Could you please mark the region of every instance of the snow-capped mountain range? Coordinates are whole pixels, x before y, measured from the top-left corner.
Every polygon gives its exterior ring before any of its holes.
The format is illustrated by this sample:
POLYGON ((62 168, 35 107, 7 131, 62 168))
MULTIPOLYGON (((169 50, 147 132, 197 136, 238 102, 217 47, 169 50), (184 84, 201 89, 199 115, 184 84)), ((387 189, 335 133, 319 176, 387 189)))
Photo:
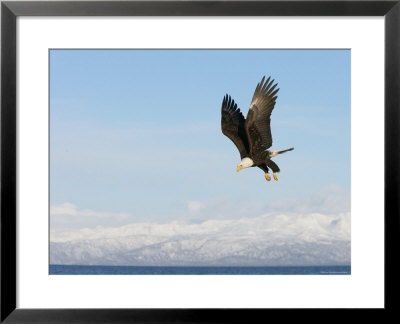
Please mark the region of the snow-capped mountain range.
POLYGON ((112 265, 135 265, 170 266, 175 265, 234 266, 325 265, 345 265, 350 264, 351 253, 350 236, 350 212, 346 213, 326 214, 310 213, 306 214, 284 213, 266 214, 259 217, 229 220, 211 220, 196 224, 174 222, 165 224, 149 223, 135 223, 119 227, 107 228, 100 227, 75 230, 52 230, 50 241, 50 264, 112 265))

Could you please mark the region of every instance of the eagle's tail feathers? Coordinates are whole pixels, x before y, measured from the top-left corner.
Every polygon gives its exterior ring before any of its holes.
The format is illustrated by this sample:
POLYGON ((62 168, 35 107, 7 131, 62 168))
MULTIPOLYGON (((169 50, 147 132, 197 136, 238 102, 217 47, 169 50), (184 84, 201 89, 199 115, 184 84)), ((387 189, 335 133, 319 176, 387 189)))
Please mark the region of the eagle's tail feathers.
POLYGON ((287 149, 278 151, 277 154, 281 154, 286 152, 294 150, 294 147, 287 149))

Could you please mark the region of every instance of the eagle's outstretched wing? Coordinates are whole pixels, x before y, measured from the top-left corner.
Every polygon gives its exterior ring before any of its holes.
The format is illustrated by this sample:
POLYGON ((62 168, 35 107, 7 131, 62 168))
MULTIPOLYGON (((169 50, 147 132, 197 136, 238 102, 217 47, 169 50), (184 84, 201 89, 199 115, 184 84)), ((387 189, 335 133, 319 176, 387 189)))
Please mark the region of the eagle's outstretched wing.
POLYGON ((277 83, 274 84, 274 80, 270 81, 270 76, 266 81, 264 76, 261 81, 256 87, 245 122, 245 128, 249 144, 250 153, 255 159, 264 151, 272 146, 272 138, 270 124, 270 117, 277 98, 276 94, 278 93, 279 89, 276 89, 277 83))
POLYGON ((223 100, 221 110, 221 125, 222 133, 228 137, 235 144, 238 149, 240 153, 241 159, 248 156, 249 148, 246 132, 244 127, 245 123, 244 117, 237 106, 233 99, 228 95, 226 95, 223 100))

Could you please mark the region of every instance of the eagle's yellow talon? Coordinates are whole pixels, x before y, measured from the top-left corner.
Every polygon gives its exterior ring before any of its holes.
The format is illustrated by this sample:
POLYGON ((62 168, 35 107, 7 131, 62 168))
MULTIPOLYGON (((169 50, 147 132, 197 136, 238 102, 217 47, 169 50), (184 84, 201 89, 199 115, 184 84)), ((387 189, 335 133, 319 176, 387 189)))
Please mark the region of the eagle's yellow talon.
POLYGON ((273 176, 276 181, 278 181, 278 179, 276 173, 273 173, 273 176))
POLYGON ((268 182, 269 180, 270 182, 271 178, 268 173, 265 173, 265 178, 268 182))

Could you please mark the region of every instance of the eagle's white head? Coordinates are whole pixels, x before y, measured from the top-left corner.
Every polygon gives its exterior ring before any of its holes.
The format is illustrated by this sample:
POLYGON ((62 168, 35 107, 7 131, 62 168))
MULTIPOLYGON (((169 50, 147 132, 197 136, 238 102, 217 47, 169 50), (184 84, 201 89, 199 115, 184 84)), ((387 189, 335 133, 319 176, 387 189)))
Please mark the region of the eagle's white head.
POLYGON ((252 159, 248 157, 246 157, 242 159, 240 163, 237 167, 237 171, 238 173, 241 169, 250 167, 254 165, 254 163, 252 159))

